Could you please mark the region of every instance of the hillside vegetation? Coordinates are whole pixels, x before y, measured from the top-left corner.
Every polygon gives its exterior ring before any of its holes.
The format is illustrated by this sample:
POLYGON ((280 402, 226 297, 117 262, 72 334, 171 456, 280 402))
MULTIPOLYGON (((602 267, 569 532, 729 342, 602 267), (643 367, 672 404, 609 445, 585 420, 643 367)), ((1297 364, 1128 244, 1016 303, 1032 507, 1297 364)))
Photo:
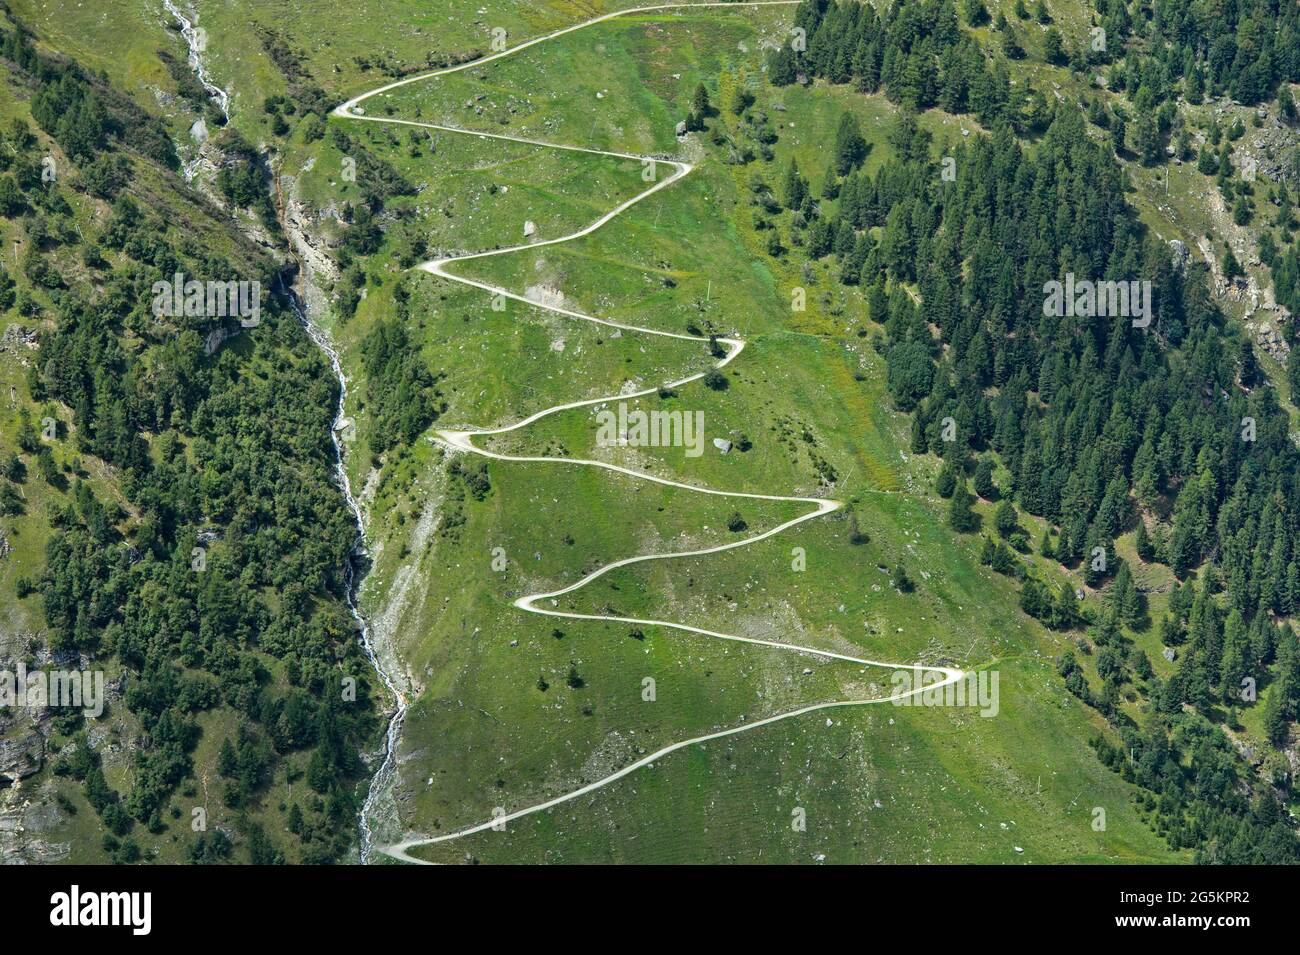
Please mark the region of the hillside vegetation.
POLYGON ((29 835, 0 844, 14 858, 134 861, 328 861, 351 858, 359 813, 379 849, 415 839, 409 857, 438 862, 1295 862, 1300 668, 1300 360, 1297 356, 1300 9, 1258 0, 908 0, 823 0, 629 13, 481 63, 487 55, 634 3, 505 0, 474 6, 371 0, 359 12, 331 0, 194 2, 185 10, 206 30, 205 69, 231 99, 228 119, 196 82, 167 11, 114 0, 60 13, 34 0, 8 0, 0 33, 0 581, 0 661, 105 667, 111 690, 105 718, 0 711, 0 753, 22 772, 0 799, 29 835), (672 745, 824 702, 888 698, 896 675, 877 667, 601 617, 657 620, 858 658, 960 669, 999 688, 992 705, 876 705, 822 710, 687 747, 556 807, 436 845, 428 841, 576 791, 672 745), (260 282, 261 323, 154 314, 152 284, 177 275, 260 282), (792 501, 697 494, 695 488, 841 501, 843 507, 743 547, 621 567, 540 607, 590 619, 544 618, 514 605, 633 556, 727 547, 803 513, 792 501), (396 752, 365 801, 387 701, 348 607, 353 563, 379 663, 405 703, 396 752), (365 559, 351 554, 357 527, 333 472, 337 378, 295 313, 290 284, 336 349, 348 385, 337 436, 365 527, 365 559), (700 451, 602 431, 610 411, 702 421, 700 451), (670 156, 694 168, 590 232, 562 242, 671 174, 670 156), (460 63, 465 69, 400 85, 340 117, 335 106, 370 89, 460 63), (483 458, 440 432, 500 428, 563 404, 528 426, 477 439, 483 458), (513 252, 454 263, 443 278, 420 263, 519 245, 513 252), (666 338, 574 319, 572 312, 683 337, 666 338))
POLYGON ((104 79, 46 44, 7 10, 0 31, 0 83, 4 89, 0 144, 0 232, 18 267, 0 270, 0 369, 6 400, 0 423, 0 651, 4 669, 99 671, 106 675, 107 701, 102 715, 39 706, 0 710, 10 784, 0 795, 0 806, 19 823, 0 843, 6 861, 330 861, 354 845, 357 785, 366 775, 359 751, 377 732, 372 670, 359 648, 345 600, 347 558, 355 531, 334 480, 329 411, 338 395, 328 368, 279 290, 281 264, 234 225, 228 210, 185 185, 166 125, 104 79), (254 320, 160 310, 155 282, 206 281, 258 283, 254 320))

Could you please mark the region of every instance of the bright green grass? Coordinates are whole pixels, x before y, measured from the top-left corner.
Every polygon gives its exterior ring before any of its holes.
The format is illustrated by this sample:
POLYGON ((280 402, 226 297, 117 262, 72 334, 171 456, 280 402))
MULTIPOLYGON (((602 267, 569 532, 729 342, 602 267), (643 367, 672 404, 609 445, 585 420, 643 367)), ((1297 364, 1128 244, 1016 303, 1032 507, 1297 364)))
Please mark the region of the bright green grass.
POLYGON ((788 308, 777 298, 775 279, 763 262, 734 255, 739 237, 729 220, 737 202, 727 172, 715 164, 705 164, 680 181, 631 208, 599 232, 563 245, 455 264, 453 272, 516 290, 541 280, 559 289, 590 314, 681 334, 692 324, 703 330, 754 332, 782 327, 788 308))
POLYGON ((660 15, 632 15, 592 26, 493 63, 402 87, 362 104, 369 115, 382 114, 594 148, 639 153, 667 153, 676 151, 674 127, 684 118, 697 83, 712 86, 722 67, 735 58, 754 63, 759 36, 778 37, 789 11, 739 10, 685 11, 660 15))
MULTIPOLYGON (((1051 664, 1070 638, 1045 633, 1017 610, 1014 584, 978 566, 978 538, 953 539, 940 504, 925 496, 933 466, 906 454, 907 420, 887 407, 881 360, 855 332, 862 319, 820 302, 815 316, 791 313, 783 266, 758 257, 742 189, 753 168, 776 185, 783 157, 793 154, 818 186, 817 142, 838 122, 838 102, 859 108, 878 163, 892 109, 882 99, 787 89, 778 163, 732 170, 708 156, 693 174, 581 241, 457 265, 456 271, 518 291, 544 284, 582 311, 678 333, 691 326, 744 336, 749 346, 726 371, 731 387, 716 393, 697 383, 631 405, 704 412, 706 437, 748 435, 754 448, 687 458, 680 448, 597 448, 592 409, 571 410, 483 445, 512 453, 593 456, 707 486, 769 493, 829 495, 848 502, 871 543, 851 545, 847 512, 805 523, 774 539, 721 554, 627 567, 559 600, 577 612, 648 616, 889 660, 996 666, 1001 676, 1000 714, 881 706, 821 713, 668 758, 548 815, 420 854, 446 860, 656 861, 717 859, 798 861, 1090 861, 1170 858, 1130 806, 1128 788, 1098 762, 1084 742, 1098 724, 1059 684, 1051 664), (906 596, 891 585, 900 560, 919 586, 906 596), (808 809, 809 832, 790 830, 793 807, 808 809), (1106 831, 1090 827, 1095 805, 1108 810, 1106 831), (794 547, 803 547, 808 570, 791 570, 794 547)), ((887 694, 889 673, 647 626, 641 641, 620 624, 542 619, 509 606, 515 596, 560 585, 602 562, 703 536, 735 503, 556 464, 488 464, 494 490, 485 502, 468 501, 431 446, 423 442, 388 465, 371 509, 376 561, 366 586, 366 605, 391 631, 404 675, 418 690, 403 731, 397 819, 385 821, 386 836, 444 831, 558 795, 670 742, 815 702, 887 694), (496 545, 510 558, 507 574, 489 568, 496 545), (641 699, 646 676, 656 679, 656 702, 641 699), (564 685, 571 665, 585 682, 579 690, 564 685)), ((539 347, 548 335, 583 336, 582 323, 532 315, 502 338, 482 293, 421 276, 413 332, 434 368, 448 369, 452 407, 443 424, 507 422, 548 404, 619 390, 616 362, 573 361, 539 347)), ((524 61, 488 65, 493 97, 533 95, 532 108, 508 115, 510 130, 543 128, 557 141, 607 111, 594 142, 616 149, 676 148, 660 134, 688 92, 697 50, 659 53, 653 75, 683 74, 645 113, 663 121, 635 122, 644 92, 611 85, 581 33, 545 48, 546 76, 574 76, 555 96, 524 61)), ((637 348, 638 384, 646 386, 699 369, 699 348, 628 333, 617 344, 637 348)), ((600 27, 610 62, 645 61, 649 42, 696 36, 701 28, 691 19, 670 28, 644 23, 600 27)), ((469 139, 463 162, 490 162, 501 146, 469 139)), ((456 171, 433 165, 429 188, 456 190, 456 171)), ((953 120, 927 116, 942 143, 961 135, 953 120)), ((373 290, 357 322, 369 322, 383 301, 373 290)), ((417 107, 428 120, 438 94, 428 91, 417 107)), ((765 526, 743 502, 752 529, 765 526)))
POLYGON ((678 752, 590 797, 511 823, 506 832, 489 831, 443 845, 414 850, 416 856, 439 861, 538 862, 576 859, 649 863, 678 862, 1138 862, 1168 859, 1133 813, 1125 786, 1103 768, 1080 739, 1090 730, 1089 715, 1075 701, 1057 701, 1039 688, 1052 678, 1046 667, 1017 660, 1001 663, 1002 678, 1019 689, 1002 693, 1002 715, 985 720, 972 711, 896 707, 888 704, 815 713, 744 735, 678 752), (1106 810, 1106 832, 1091 829, 1096 807, 1106 810), (792 829, 794 808, 806 811, 807 831, 792 829), (1027 724, 1039 727, 1032 735, 1014 730, 1027 724))
MULTIPOLYGON (((391 162, 420 193, 392 201, 393 210, 411 210, 415 219, 403 228, 422 236, 430 248, 471 252, 522 242, 525 222, 532 221, 536 227, 534 241, 568 234, 644 189, 639 163, 575 153, 563 153, 523 144, 500 143, 490 152, 474 137, 429 130, 345 122, 342 128, 391 162)), ((343 177, 345 157, 328 140, 308 149, 295 149, 285 161, 284 169, 295 176, 295 195, 313 207, 338 209, 361 200, 359 184, 343 177)))
POLYGON ((901 418, 885 410, 877 376, 854 380, 854 373, 864 364, 880 363, 874 352, 867 358, 854 354, 853 347, 799 334, 778 333, 753 340, 725 373, 730 384, 726 391, 714 391, 697 382, 678 388, 675 397, 664 399, 654 396, 625 402, 629 411, 676 411, 702 415, 706 441, 703 455, 695 456, 682 447, 601 447, 597 443, 600 421, 594 408, 574 409, 538 422, 526 431, 491 438, 485 447, 519 453, 540 443, 561 443, 576 456, 593 457, 628 466, 632 462, 656 474, 669 474, 694 484, 749 492, 838 495, 840 488, 886 491, 900 490, 907 480, 904 461, 893 454, 888 433, 901 418), (817 462, 833 455, 840 463, 833 481, 818 471, 817 462), (714 437, 731 441, 734 447, 725 455, 711 443, 714 437), (742 436, 753 446, 747 451, 738 450, 742 436), (774 390, 789 396, 781 402, 773 401, 774 390))
POLYGON ((136 0, 14 0, 10 5, 15 15, 52 47, 75 58, 85 66, 96 71, 104 70, 118 88, 156 109, 160 104, 152 92, 157 89, 175 93, 175 84, 155 52, 161 47, 183 60, 184 42, 173 28, 175 21, 160 3, 141 3, 136 0))

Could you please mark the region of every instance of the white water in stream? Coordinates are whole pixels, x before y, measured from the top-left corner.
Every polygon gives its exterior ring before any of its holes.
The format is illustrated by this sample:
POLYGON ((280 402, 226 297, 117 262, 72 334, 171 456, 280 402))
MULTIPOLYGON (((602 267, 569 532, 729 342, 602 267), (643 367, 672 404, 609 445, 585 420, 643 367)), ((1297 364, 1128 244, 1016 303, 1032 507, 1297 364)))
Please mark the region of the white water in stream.
POLYGON ((398 738, 406 709, 405 697, 381 664, 373 645, 371 629, 358 607, 359 585, 355 573, 357 562, 366 554, 362 511, 352 491, 346 469, 340 433, 344 430, 347 380, 337 353, 325 332, 312 323, 297 295, 293 294, 292 299, 297 317, 310 337, 326 356, 339 383, 339 396, 331 431, 335 460, 335 477, 353 515, 357 531, 357 537, 349 554, 345 570, 345 590, 347 606, 358 627, 361 644, 373 667, 395 700, 396 708, 387 728, 384 759, 371 780, 359 817, 361 862, 370 862, 373 841, 369 820, 375 800, 394 770, 398 738))
MULTIPOLYGON (((338 355, 327 334, 310 320, 305 306, 293 289, 288 290, 297 318, 318 348, 325 354, 339 386, 339 396, 331 426, 331 438, 334 454, 335 480, 344 495, 356 528, 356 538, 349 552, 345 568, 345 598, 348 609, 356 623, 361 644, 369 660, 396 703, 396 708, 387 728, 384 759, 371 780, 359 818, 361 863, 370 862, 373 842, 369 821, 375 800, 394 770, 397 742, 406 709, 405 698, 381 664, 373 646, 371 629, 358 607, 359 585, 355 568, 366 552, 363 513, 352 491, 345 464, 344 451, 340 436, 345 420, 347 381, 338 355)), ((164 7, 181 24, 181 32, 189 49, 188 63, 207 93, 217 103, 228 122, 230 97, 228 93, 210 79, 201 57, 207 36, 169 0, 163 0, 164 7)), ((200 161, 198 156, 184 167, 185 180, 191 180, 200 161)))
MULTIPOLYGON (((164 7, 180 24, 182 36, 187 44, 188 52, 188 63, 206 92, 217 104, 228 123, 230 97, 226 90, 214 83, 207 72, 201 56, 206 46, 206 33, 180 11, 171 0, 163 0, 164 7)), ((184 177, 188 183, 192 179, 202 156, 197 156, 183 166, 184 177)))

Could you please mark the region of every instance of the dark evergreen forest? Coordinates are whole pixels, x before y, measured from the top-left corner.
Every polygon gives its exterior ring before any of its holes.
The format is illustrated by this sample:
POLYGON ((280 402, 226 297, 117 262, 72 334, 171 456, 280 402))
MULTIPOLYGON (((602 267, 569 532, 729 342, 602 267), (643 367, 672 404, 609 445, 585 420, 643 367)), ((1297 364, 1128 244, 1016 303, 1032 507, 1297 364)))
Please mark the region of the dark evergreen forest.
MULTIPOLYGON (((793 212, 791 245, 814 261, 833 261, 839 282, 861 288, 896 407, 912 415, 912 451, 942 458, 937 491, 948 500, 953 531, 979 533, 975 497, 997 502, 995 526, 984 542, 984 562, 1021 581, 1021 608, 1054 630, 1088 632, 1103 686, 1091 687, 1071 651, 1057 662, 1068 689, 1109 718, 1116 735, 1093 741, 1101 759, 1141 788, 1154 825, 1175 848, 1194 848, 1202 862, 1296 862, 1300 847, 1283 807, 1290 779, 1261 778, 1218 727, 1257 699, 1243 692, 1245 676, 1279 684, 1263 716, 1271 742, 1280 747, 1300 709, 1300 644, 1285 619, 1300 610, 1300 454, 1288 434, 1288 418, 1256 364, 1249 341, 1228 324, 1210 294, 1205 265, 1182 266, 1140 221, 1129 202, 1113 136, 1092 136, 1082 110, 1009 89, 1004 62, 987 58, 946 0, 892 5, 881 14, 858 3, 807 0, 795 15, 808 40, 768 54, 769 80, 777 87, 816 78, 886 95, 905 109, 889 140, 893 156, 871 175, 860 168, 867 152, 855 123, 845 115, 818 195, 793 163, 783 171, 783 202, 793 212), (1151 282, 1154 320, 1141 329, 1128 318, 1045 315, 1045 285, 1069 274, 1103 280, 1151 282), (1154 622, 1114 541, 1134 531, 1141 560, 1167 564, 1179 581, 1165 618, 1154 622), (948 150, 957 174, 947 179, 916 113, 929 108, 972 114, 991 131, 948 150), (1049 587, 1017 556, 1036 549, 1105 591, 1101 612, 1082 610, 1071 587, 1049 587), (1154 626, 1177 654, 1177 672, 1162 682, 1130 635, 1154 626), (1021 512, 1046 519, 1050 530, 1036 543, 1018 526, 1021 512), (1135 691, 1151 716, 1139 724, 1120 709, 1121 698, 1135 691)), ((1232 22, 1259 22, 1258 45, 1244 50, 1223 23, 1199 23, 1189 2, 1157 3, 1147 23, 1133 23, 1121 2, 1097 4, 1118 56, 1061 52, 1062 61, 1111 62, 1137 94, 1139 122, 1185 88, 1228 93, 1249 104, 1275 95, 1280 81, 1300 79, 1297 8, 1247 2, 1230 5, 1232 22), (1158 55, 1126 50, 1115 38, 1149 26, 1165 41, 1158 55)), ((1274 261, 1281 296, 1294 295, 1297 251, 1294 246, 1274 261)), ((976 0, 962 5, 967 25, 987 23, 987 10, 976 0)))

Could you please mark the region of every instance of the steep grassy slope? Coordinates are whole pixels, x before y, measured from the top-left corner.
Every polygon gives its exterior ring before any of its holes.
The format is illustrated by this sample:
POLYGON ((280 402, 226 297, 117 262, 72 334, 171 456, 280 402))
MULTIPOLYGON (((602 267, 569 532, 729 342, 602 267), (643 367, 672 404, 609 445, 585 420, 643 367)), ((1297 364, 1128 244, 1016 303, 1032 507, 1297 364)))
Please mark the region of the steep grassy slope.
MULTIPOLYGON (((455 273, 619 321, 702 337, 698 344, 606 330, 407 270, 426 257, 556 237, 580 227, 647 186, 643 164, 416 127, 322 120, 328 107, 371 87, 617 8, 615 4, 488 2, 466 11, 397 0, 198 4, 212 74, 232 93, 232 132, 222 136, 199 180, 250 211, 263 189, 261 156, 274 168, 276 204, 309 271, 309 302, 338 342, 350 381, 347 470, 365 505, 371 559, 362 600, 381 637, 383 658, 410 697, 395 773, 373 818, 382 839, 447 832, 572 790, 667 744, 815 702, 883 695, 889 673, 657 629, 530 617, 510 605, 521 594, 561 587, 610 559, 734 540, 736 515, 755 533, 793 516, 787 505, 714 499, 560 464, 483 463, 434 443, 432 428, 502 425, 556 403, 649 388, 708 368, 708 334, 741 336, 749 343, 718 389, 698 383, 626 403, 629 408, 702 414, 708 440, 704 454, 597 441, 597 409, 575 409, 480 444, 496 452, 592 458, 716 488, 839 498, 847 509, 746 549, 625 569, 563 599, 567 610, 673 620, 876 659, 953 665, 999 675, 999 711, 885 705, 821 712, 673 754, 591 795, 493 831, 415 851, 436 861, 1129 861, 1184 859, 1152 831, 1155 801, 1098 762, 1087 740, 1158 723, 1152 691, 1179 676, 1157 626, 1124 629, 1154 671, 1106 697, 1112 720, 1079 701, 1079 687, 1118 687, 1096 633, 1049 631, 1023 613, 1015 574, 993 573, 981 537, 955 534, 935 485, 940 461, 921 452, 890 392, 883 317, 867 285, 841 281, 843 250, 811 261, 803 245, 813 230, 782 206, 792 159, 830 217, 843 205, 825 186, 843 116, 855 116, 864 138, 863 175, 898 157, 897 120, 910 112, 903 82, 869 94, 851 82, 769 85, 763 48, 788 40, 791 8, 631 15, 439 80, 413 83, 365 104, 368 114, 621 151, 687 156, 697 170, 583 240, 458 265, 455 273), (703 82, 715 112, 687 139, 673 135, 703 82), (1075 653, 1080 676, 1068 686, 1055 661, 1075 653)), ((1229 246, 1260 289, 1270 277, 1253 248, 1265 231, 1285 248, 1294 225, 1275 220, 1276 186, 1217 185, 1194 161, 1203 144, 1228 151, 1234 169, 1282 109, 1181 101, 1165 137, 1181 163, 1142 155, 1151 94, 1121 53, 1088 59, 1097 15, 1088 4, 996 2, 982 21, 961 4, 962 26, 1006 83, 1005 113, 1031 155, 1056 110, 1087 113, 1086 137, 1104 143, 1126 119, 1117 154, 1139 216, 1159 240, 1181 239, 1197 262, 1204 241, 1216 266, 1229 246), (1046 63, 1059 34, 1066 54, 1046 63)), ((12 1, 53 45, 79 56, 183 137, 206 108, 156 50, 184 58, 165 11, 111 0, 67 15, 39 0, 12 1), (124 56, 107 56, 108 36, 131 24, 124 56)), ((1187 618, 1191 597, 1127 526, 1114 542, 1155 620, 1187 618)), ((28 479, 31 508, 15 517, 5 587, 39 575, 51 508, 65 499, 28 479)), ((992 129, 992 112, 925 109, 916 118, 939 159, 992 129)), ((1103 615, 1117 588, 1031 550, 1014 558, 1051 588, 1080 589, 1087 614, 1103 615)), ((1270 733, 1263 712, 1290 691, 1266 675, 1259 705, 1210 713, 1252 755, 1270 733)), ((206 712, 195 765, 214 768, 233 722, 206 712)), ((166 210, 183 190, 146 163, 131 191, 166 210)), ((296 788, 275 774, 252 816, 273 830, 296 788)), ((112 469, 90 461, 83 480, 100 497, 133 507, 112 469)), ((20 345, 0 356, 3 382, 34 410, 20 345)), ((1284 400, 1292 394, 1275 346, 1257 340, 1257 360, 1284 400)), ((1285 799, 1290 772, 1276 753, 1249 766, 1285 799)), ((14 629, 42 627, 36 595, 13 602, 14 629)), ((1060 539, 1064 528, 1020 512, 1025 540, 1060 539)), ((1230 319, 1256 321, 1248 291, 1218 296, 1230 319)), ((70 195, 77 225, 106 222, 108 207, 70 195)), ((1171 527, 1172 490, 1147 515, 1157 534, 1171 527)), ((975 502, 984 536, 998 540, 993 500, 975 502)), ((125 759, 105 769, 115 788, 131 786, 125 759)), ((891 280, 891 293, 922 302, 921 286, 891 280)), ((989 452, 998 487, 1016 478, 989 452)), ((874 246, 888 231, 876 224, 857 239, 874 246)), ((318 807, 337 824, 341 803, 318 807)), ((1134 58, 1146 41, 1123 37, 1134 58)))
MULTIPOLYGON (((739 335, 750 342, 719 392, 695 383, 643 406, 703 412, 707 437, 748 438, 748 450, 686 457, 680 448, 596 448, 593 413, 579 409, 483 444, 498 451, 596 457, 717 488, 833 496, 852 503, 849 512, 739 551, 620 572, 566 598, 576 611, 645 615, 893 660, 925 660, 1000 671, 1000 713, 889 706, 821 713, 681 754, 560 809, 419 854, 438 859, 541 860, 961 861, 1155 859, 1169 856, 1136 814, 1125 785, 1099 765, 1085 741, 1100 725, 1062 689, 1049 664, 1065 643, 1022 616, 1011 584, 979 567, 977 547, 955 543, 928 488, 933 468, 907 454, 906 420, 888 409, 881 360, 860 335, 861 300, 827 283, 811 286, 805 312, 790 311, 791 275, 764 259, 745 196, 749 171, 724 165, 724 151, 702 139, 699 170, 581 241, 464 265, 457 271, 517 289, 542 288, 580 310, 666 330, 739 335), (893 586, 901 564, 917 584, 906 594, 893 586), (794 808, 807 810, 808 832, 790 828, 794 808), (1093 830, 1095 806, 1108 810, 1107 830, 1093 830), (806 554, 807 570, 793 570, 794 547, 806 554)), ((563 585, 577 569, 683 542, 709 542, 728 512, 701 497, 555 465, 486 464, 451 458, 424 438, 387 454, 369 485, 373 562, 366 599, 414 690, 382 834, 449 831, 563 792, 672 741, 813 702, 887 692, 889 672, 819 664, 760 648, 730 646, 678 632, 528 617, 509 605, 516 595, 563 585), (643 700, 644 677, 656 679, 656 701, 643 700), (495 547, 507 558, 504 571, 493 570, 495 547)), ((412 83, 388 99, 393 114, 581 143, 594 127, 597 146, 675 151, 671 130, 701 80, 725 104, 729 85, 759 73, 758 43, 784 31, 775 13, 718 12, 613 21, 500 64, 465 71, 454 92, 412 83)), ((354 357, 404 282, 411 332, 432 367, 448 375, 438 427, 504 423, 556 402, 679 378, 694 369, 688 347, 602 335, 511 303, 495 314, 482 297, 423 275, 401 280, 380 264, 398 253, 390 236, 379 256, 366 261, 367 294, 337 335, 354 357), (629 348, 622 372, 605 355, 629 348), (516 322, 513 343, 494 329, 516 322)), ((859 111, 879 156, 888 150, 882 121, 894 108, 879 98, 790 91, 777 149, 813 158, 847 106, 859 111)), ((448 156, 485 170, 522 148, 466 138, 450 154, 445 132, 430 162, 406 161, 399 130, 396 144, 367 133, 370 148, 459 210, 469 181, 448 156)), ((482 240, 466 228, 436 245, 468 250, 516 240, 518 224, 493 220, 482 240)), ((360 451, 369 385, 361 374, 356 410, 360 451)), ((956 137, 962 121, 934 113, 926 121, 956 137)), ((579 167, 589 160, 540 153, 533 161, 579 167)), ((580 219, 583 207, 559 194, 559 215, 580 219)), ((308 175, 317 202, 328 202, 318 165, 308 175)), ((771 517, 745 504, 742 516, 757 530, 771 517)), ((363 482, 369 460, 354 453, 349 468, 363 482)))

